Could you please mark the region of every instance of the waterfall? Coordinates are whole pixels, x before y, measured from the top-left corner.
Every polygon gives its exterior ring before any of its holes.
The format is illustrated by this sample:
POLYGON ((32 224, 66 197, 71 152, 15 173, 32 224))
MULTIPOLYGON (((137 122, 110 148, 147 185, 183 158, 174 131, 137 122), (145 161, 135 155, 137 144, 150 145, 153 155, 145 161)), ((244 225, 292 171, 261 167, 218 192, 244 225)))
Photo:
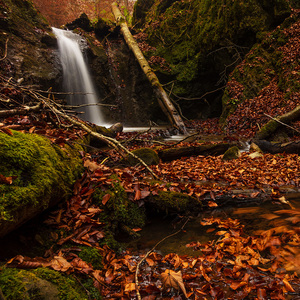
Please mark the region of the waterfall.
MULTIPOLYGON (((52 29, 57 38, 60 57, 60 59, 63 69, 63 87, 65 92, 70 93, 74 93, 67 96, 68 104, 73 105, 91 104, 98 103, 98 98, 86 63, 81 50, 83 42, 83 40, 81 36, 72 32, 55 28, 52 29)), ((83 111, 84 115, 79 117, 96 124, 101 125, 104 125, 104 120, 99 107, 100 106, 95 105, 91 106, 86 106, 76 110, 83 111)))

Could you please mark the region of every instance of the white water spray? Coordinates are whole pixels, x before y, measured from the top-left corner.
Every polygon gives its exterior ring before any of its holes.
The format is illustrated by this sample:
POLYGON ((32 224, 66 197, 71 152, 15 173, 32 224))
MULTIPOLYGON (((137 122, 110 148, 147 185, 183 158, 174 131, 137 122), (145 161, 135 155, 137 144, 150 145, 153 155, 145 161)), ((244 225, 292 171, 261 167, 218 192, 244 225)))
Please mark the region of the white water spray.
MULTIPOLYGON (((98 103, 97 95, 80 47, 82 40, 81 36, 72 32, 55 28, 52 28, 57 38, 60 56, 60 60, 63 68, 63 83, 64 91, 68 93, 75 93, 68 95, 67 100, 70 105, 76 105, 89 104, 87 105, 98 103)), ((80 108, 79 111, 84 111, 84 115, 82 118, 96 124, 101 125, 105 123, 99 107, 95 105, 80 108)))

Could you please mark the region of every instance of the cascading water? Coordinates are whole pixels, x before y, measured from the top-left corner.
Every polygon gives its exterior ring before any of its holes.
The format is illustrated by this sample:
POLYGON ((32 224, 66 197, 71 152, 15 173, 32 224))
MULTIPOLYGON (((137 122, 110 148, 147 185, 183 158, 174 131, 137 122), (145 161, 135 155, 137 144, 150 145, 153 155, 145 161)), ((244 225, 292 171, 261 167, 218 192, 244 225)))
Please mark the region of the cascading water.
POLYGON ((81 50, 81 46, 83 42, 81 36, 72 32, 55 28, 52 29, 57 38, 60 56, 60 60, 63 68, 63 83, 64 91, 71 94, 67 98, 68 103, 71 105, 81 105, 85 104, 89 105, 78 109, 84 112, 84 116, 82 118, 96 124, 100 125, 104 125, 104 119, 101 113, 99 106, 95 105, 91 106, 91 104, 98 103, 97 95, 85 61, 81 50))

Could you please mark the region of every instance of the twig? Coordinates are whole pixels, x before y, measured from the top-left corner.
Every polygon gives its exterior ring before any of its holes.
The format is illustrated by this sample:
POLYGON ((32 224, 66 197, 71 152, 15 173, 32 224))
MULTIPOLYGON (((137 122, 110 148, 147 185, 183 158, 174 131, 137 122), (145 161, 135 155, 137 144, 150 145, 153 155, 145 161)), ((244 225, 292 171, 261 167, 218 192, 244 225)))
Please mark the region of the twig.
POLYGON ((15 115, 21 115, 29 113, 27 112, 32 112, 40 110, 42 106, 42 103, 40 103, 36 105, 31 107, 26 106, 22 108, 13 109, 9 110, 1 110, 0 113, 0 117, 5 117, 15 115))
POLYGON ((265 113, 263 114, 275 121, 293 130, 299 133, 300 133, 300 131, 291 126, 290 126, 287 124, 278 120, 279 119, 274 118, 271 116, 265 113))
POLYGON ((89 106, 102 106, 113 107, 117 107, 117 105, 104 104, 100 103, 89 103, 89 104, 73 105, 64 105, 64 107, 73 109, 78 108, 89 106))
POLYGON ((4 60, 7 56, 7 48, 9 47, 7 47, 9 39, 9 37, 8 37, 5 43, 5 51, 4 55, 0 60, 0 61, 4 60))
POLYGON ((78 282, 85 291, 87 295, 89 300, 91 300, 91 294, 85 287, 77 277, 78 276, 73 275, 78 282))
POLYGON ((141 135, 150 131, 151 129, 151 124, 149 128, 149 129, 142 131, 139 132, 134 136, 128 140, 125 141, 121 144, 127 144, 135 140, 139 140, 137 138, 141 135))
POLYGON ((136 291, 138 300, 141 300, 141 296, 139 292, 138 277, 139 268, 140 266, 147 257, 154 251, 157 246, 168 238, 169 238, 177 234, 182 231, 185 226, 189 220, 189 218, 187 218, 187 219, 181 228, 176 232, 170 235, 165 237, 156 244, 155 245, 152 249, 147 252, 145 256, 141 259, 137 265, 135 275, 135 279, 136 291))

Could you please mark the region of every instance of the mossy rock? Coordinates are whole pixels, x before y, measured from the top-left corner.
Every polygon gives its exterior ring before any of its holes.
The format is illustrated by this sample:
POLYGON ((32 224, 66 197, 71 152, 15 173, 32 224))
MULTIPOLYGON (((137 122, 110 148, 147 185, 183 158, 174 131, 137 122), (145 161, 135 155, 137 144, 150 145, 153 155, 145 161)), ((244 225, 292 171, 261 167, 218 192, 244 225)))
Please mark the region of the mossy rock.
POLYGON ((151 65, 157 73, 162 82, 172 82, 172 86, 169 87, 175 95, 192 98, 201 98, 205 94, 207 103, 199 100, 187 105, 183 100, 180 104, 183 114, 191 118, 195 118, 211 116, 219 116, 221 112, 221 105, 222 91, 217 91, 224 85, 226 78, 236 65, 238 55, 241 59, 258 40, 258 34, 275 29, 291 12, 287 0, 271 1, 251 0, 247 1, 239 0, 219 0, 215 1, 205 0, 180 1, 170 0, 157 0, 151 1, 137 0, 136 5, 135 19, 137 25, 142 24, 143 33, 147 35, 147 43, 152 46, 151 50, 144 52, 147 57, 162 57, 168 67, 164 69, 161 65, 161 59, 151 65))
POLYGON ((155 208, 160 212, 166 213, 168 214, 172 213, 191 214, 196 214, 202 209, 202 205, 201 201, 196 198, 183 193, 166 191, 159 191, 157 195, 151 197, 151 209, 155 208))
POLYGON ((80 174, 83 167, 79 152, 82 148, 79 146, 72 147, 65 145, 63 149, 56 145, 52 144, 50 140, 41 136, 34 134, 25 134, 13 131, 12 136, 0 132, 0 165, 1 175, 13 178, 11 184, 0 183, 0 236, 3 236, 47 208, 69 197, 71 193, 73 184, 80 174))
POLYGON ((140 207, 137 203, 130 200, 124 188, 116 177, 112 176, 112 183, 110 188, 104 190, 100 187, 96 188, 93 194, 93 202, 100 207, 103 211, 100 216, 100 220, 106 224, 105 232, 105 236, 101 244, 107 244, 108 246, 117 250, 119 246, 114 237, 119 234, 125 234, 133 237, 137 237, 131 229, 144 226, 146 221, 145 206, 140 207), (109 199, 103 205, 103 199, 109 199))
POLYGON ((228 160, 237 159, 240 155, 240 151, 238 147, 236 146, 232 146, 234 147, 229 148, 224 154, 222 159, 224 160, 228 160))
MULTIPOLYGON (((30 300, 34 299, 45 300, 83 300, 88 299, 86 292, 81 287, 76 280, 70 276, 63 275, 56 271, 44 268, 39 268, 31 271, 2 267, 0 273, 0 284, 4 297, 9 300, 30 300)), ((98 299, 100 299, 99 295, 98 299)))
MULTIPOLYGON (((133 150, 132 153, 141 159, 148 165, 156 165, 159 163, 159 159, 158 155, 156 151, 150 148, 141 148, 139 149, 133 150)), ((130 155, 127 155, 127 160, 130 165, 135 165, 139 163, 139 161, 130 155)))

